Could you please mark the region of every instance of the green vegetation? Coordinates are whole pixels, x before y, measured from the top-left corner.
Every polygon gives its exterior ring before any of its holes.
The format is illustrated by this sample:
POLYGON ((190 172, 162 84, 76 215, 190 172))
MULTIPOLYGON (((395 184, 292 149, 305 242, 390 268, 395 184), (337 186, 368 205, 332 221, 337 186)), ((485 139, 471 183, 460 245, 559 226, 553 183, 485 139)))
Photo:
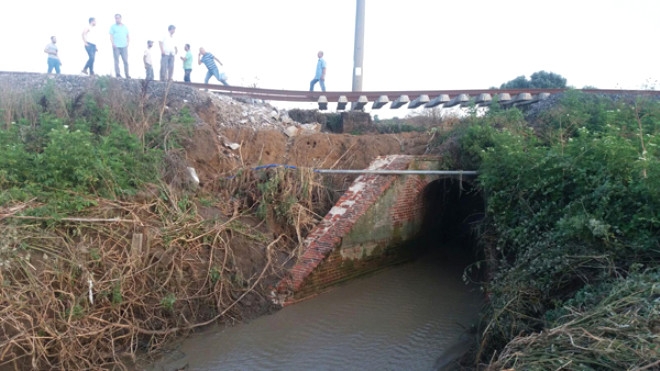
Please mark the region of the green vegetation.
POLYGON ((560 75, 551 72, 539 71, 532 74, 528 80, 525 76, 520 76, 508 82, 504 83, 500 86, 500 89, 523 89, 532 88, 530 89, 566 88, 566 84, 567 80, 560 75))
POLYGON ((93 132, 94 125, 85 119, 67 122, 45 113, 40 115, 36 125, 21 119, 7 130, 0 131, 0 203, 12 202, 23 202, 33 198, 45 206, 30 210, 34 214, 49 214, 79 211, 93 204, 92 196, 115 198, 134 194, 143 184, 156 181, 163 151, 152 148, 143 148, 138 139, 117 123, 109 123, 103 135, 93 132))
POLYGON ((332 132, 337 133, 342 131, 341 125, 342 121, 342 119, 341 114, 337 113, 332 113, 334 114, 327 114, 325 115, 326 119, 326 126, 330 132, 332 132))
POLYGON ((95 198, 126 199, 148 184, 160 182, 165 170, 164 160, 181 146, 177 143, 185 136, 189 136, 194 120, 187 106, 155 125, 156 110, 149 112, 133 102, 129 104, 113 98, 117 93, 104 77, 96 80, 97 95, 87 93, 69 102, 57 92, 51 80, 42 91, 26 96, 7 88, 0 97, 0 110, 6 120, 0 133, 0 204, 17 203, 30 201, 40 205, 26 210, 26 215, 59 217, 78 212, 96 204, 95 198), (108 94, 107 99, 101 99, 102 94, 108 94))
POLYGON ((492 280, 484 285, 490 300, 485 315, 479 362, 490 362, 495 369, 510 368, 532 370, 558 369, 569 364, 571 369, 590 370, 613 370, 658 366, 660 348, 655 341, 660 330, 657 280, 659 275, 660 243, 660 103, 651 100, 617 101, 569 90, 558 104, 526 122, 521 112, 493 110, 482 117, 470 117, 462 123, 460 142, 463 166, 479 166, 479 181, 487 201, 487 223, 481 239, 492 280))

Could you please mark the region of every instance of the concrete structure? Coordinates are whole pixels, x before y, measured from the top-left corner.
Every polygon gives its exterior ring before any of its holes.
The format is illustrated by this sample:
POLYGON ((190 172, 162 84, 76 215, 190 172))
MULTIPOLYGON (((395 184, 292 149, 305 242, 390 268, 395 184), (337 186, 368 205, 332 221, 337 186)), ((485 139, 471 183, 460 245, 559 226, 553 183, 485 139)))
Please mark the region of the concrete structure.
POLYGON ((364 43, 365 21, 365 0, 356 0, 356 17, 355 30, 354 53, 354 65, 353 70, 352 91, 357 92, 362 91, 363 65, 364 55, 364 43))
MULTIPOLYGON (((314 295, 336 284, 414 258, 415 250, 404 243, 419 235, 425 214, 423 191, 429 183, 437 180, 439 176, 415 175, 393 176, 368 174, 359 176, 324 218, 304 241, 304 251, 295 265, 274 289, 272 299, 275 303, 286 305, 314 295)), ((419 157, 403 155, 393 155, 377 158, 367 170, 433 170, 438 168, 438 157, 419 157)))
POLYGON ((425 108, 431 108, 442 105, 450 101, 449 95, 447 94, 441 94, 429 102, 425 105, 425 108))
POLYGON ((419 106, 428 104, 430 101, 429 96, 425 94, 423 94, 411 102, 409 103, 408 107, 409 109, 413 109, 419 107, 419 106))
POLYGON ((360 95, 362 96, 359 96, 357 101, 353 103, 353 109, 356 110, 362 110, 367 103, 369 103, 368 97, 364 95, 360 95))
POLYGON ((340 129, 342 130, 337 132, 353 134, 357 133, 370 133, 378 131, 376 127, 373 123, 370 115, 367 113, 359 111, 348 111, 346 112, 342 112, 340 118, 340 129))
MULTIPOLYGON (((345 110, 348 100, 346 96, 342 95, 343 96, 339 96, 337 103, 337 110, 345 110)), ((323 109, 320 107, 319 105, 319 109, 323 109)))
POLYGON ((393 102, 391 104, 390 108, 393 109, 397 109, 410 102, 408 95, 401 95, 393 102))
POLYGON ((389 99, 387 95, 382 95, 373 103, 372 108, 375 109, 379 109, 388 103, 389 103, 389 99))

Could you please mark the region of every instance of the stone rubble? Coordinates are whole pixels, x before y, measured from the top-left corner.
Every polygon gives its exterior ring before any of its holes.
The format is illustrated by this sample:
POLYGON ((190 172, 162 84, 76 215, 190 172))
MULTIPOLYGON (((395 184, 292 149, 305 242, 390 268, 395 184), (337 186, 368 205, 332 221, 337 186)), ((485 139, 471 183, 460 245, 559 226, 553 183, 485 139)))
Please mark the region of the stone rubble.
MULTIPOLYGON (((268 129, 276 129, 285 132, 288 127, 294 126, 300 129, 301 124, 291 119, 287 110, 275 108, 266 102, 261 100, 240 98, 235 99, 231 97, 207 91, 189 86, 183 83, 169 83, 158 81, 148 81, 137 79, 120 79, 107 76, 51 75, 36 73, 10 72, 0 72, 0 90, 7 91, 13 90, 19 92, 31 91, 39 93, 47 91, 49 87, 53 86, 58 94, 62 94, 70 100, 76 100, 85 95, 97 92, 108 92, 114 89, 121 92, 123 97, 132 97, 132 104, 137 100, 143 100, 153 106, 165 104, 165 111, 169 113, 176 112, 187 106, 200 125, 203 121, 196 113, 198 108, 210 104, 214 107, 217 115, 217 128, 248 127, 255 130, 268 129)), ((306 129, 299 131, 303 134, 315 133, 319 131, 306 129)))

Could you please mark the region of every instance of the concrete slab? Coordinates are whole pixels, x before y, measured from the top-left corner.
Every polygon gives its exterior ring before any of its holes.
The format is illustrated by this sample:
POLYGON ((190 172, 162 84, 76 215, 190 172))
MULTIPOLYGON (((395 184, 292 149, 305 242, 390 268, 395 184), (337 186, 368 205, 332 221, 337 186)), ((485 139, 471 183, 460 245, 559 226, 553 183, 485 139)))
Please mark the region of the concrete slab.
POLYGON ((325 95, 321 95, 318 99, 317 103, 318 101, 319 110, 327 110, 328 105, 328 101, 326 96, 325 95))
POLYGON ((443 105, 446 107, 451 107, 468 102, 469 102, 469 95, 467 94, 460 94, 458 95, 448 102, 443 105))
POLYGON ((507 105, 511 103, 512 101, 511 97, 509 93, 499 93, 498 96, 498 100, 499 104, 503 105, 507 105))
POLYGON ((337 104, 337 110, 345 110, 348 102, 348 100, 346 96, 342 95, 343 96, 339 96, 337 104))
POLYGON ((354 110, 362 110, 367 103, 369 103, 368 97, 364 95, 360 95, 356 103, 355 101, 352 108, 354 110))
POLYGON ((390 107, 392 109, 397 109, 406 104, 410 102, 408 95, 402 95, 393 102, 392 103, 390 107))
POLYGON ((518 106, 525 105, 529 104, 533 102, 533 99, 532 94, 527 92, 523 92, 523 93, 518 94, 514 100, 513 101, 514 106, 518 106))
POLYGON ((445 103, 450 101, 449 95, 445 94, 440 95, 429 102, 423 107, 428 108, 432 108, 441 105, 445 104, 445 103))
POLYGON ((543 92, 533 97, 535 103, 536 102, 544 100, 549 98, 551 94, 546 92, 543 92))
POLYGON ((487 93, 482 93, 476 98, 475 103, 480 106, 485 106, 490 105, 492 101, 492 97, 491 94, 487 93))
POLYGON ((430 100, 428 95, 422 94, 424 95, 421 95, 410 103, 408 106, 409 109, 413 109, 425 104, 429 103, 430 100))
POLYGON ((377 100, 373 103, 372 108, 375 109, 379 109, 385 105, 390 102, 388 96, 384 95, 382 95, 377 98, 377 100))

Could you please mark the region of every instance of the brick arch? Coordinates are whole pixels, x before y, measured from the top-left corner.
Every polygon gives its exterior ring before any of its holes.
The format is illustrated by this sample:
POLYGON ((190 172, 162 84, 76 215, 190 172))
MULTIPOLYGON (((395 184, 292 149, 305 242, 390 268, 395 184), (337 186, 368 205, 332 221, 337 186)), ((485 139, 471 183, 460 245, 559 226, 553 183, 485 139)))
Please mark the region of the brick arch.
POLYGON ((482 194, 473 179, 441 177, 430 182, 418 195, 423 199, 424 208, 421 213, 422 217, 420 239, 427 242, 431 241, 437 246, 453 243, 459 247, 474 247, 474 239, 473 230, 484 217, 485 213, 485 201, 482 194))
MULTIPOLYGON (((424 205, 423 190, 438 176, 414 175, 382 175, 366 174, 358 177, 319 224, 313 229, 303 242, 304 250, 297 262, 272 291, 272 301, 284 305, 309 297, 339 283, 412 258, 415 253, 404 243, 417 235, 422 226, 424 205)), ((439 159, 435 157, 419 157, 400 155, 378 157, 370 165, 368 170, 420 170, 437 168, 439 159)))

